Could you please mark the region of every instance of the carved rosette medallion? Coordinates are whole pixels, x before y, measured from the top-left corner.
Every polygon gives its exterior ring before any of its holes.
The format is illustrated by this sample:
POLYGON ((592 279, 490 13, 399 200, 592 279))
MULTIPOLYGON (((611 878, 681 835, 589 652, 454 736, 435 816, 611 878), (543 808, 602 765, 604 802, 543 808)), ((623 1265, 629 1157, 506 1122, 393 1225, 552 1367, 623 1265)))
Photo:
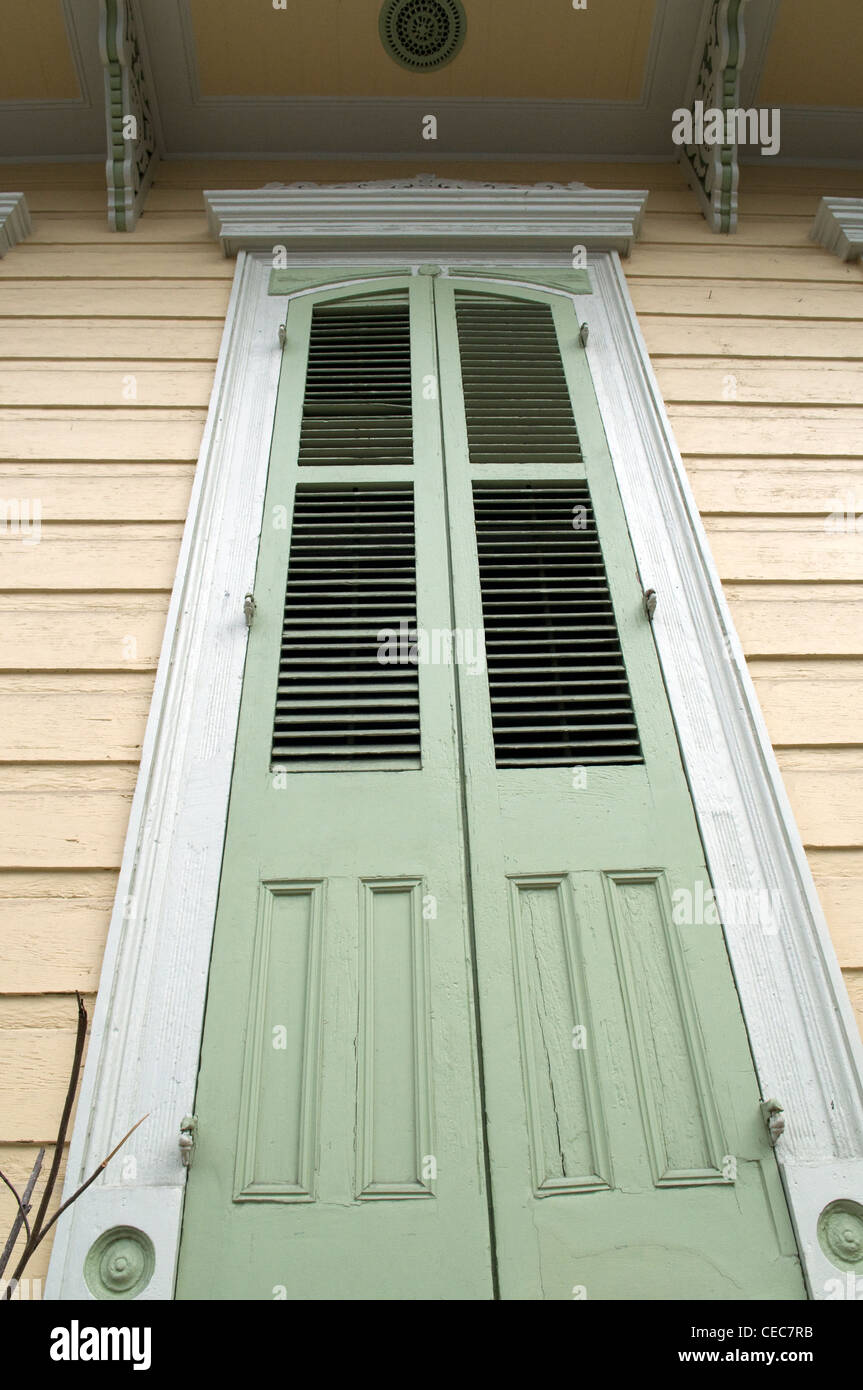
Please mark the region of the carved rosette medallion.
POLYGON ((863 1270, 863 1205, 850 1199, 840 1199, 829 1204, 821 1213, 818 1223, 819 1242, 827 1258, 838 1268, 844 1271, 863 1270))
POLYGON ((87 1285, 94 1297, 101 1300, 134 1299, 144 1290, 152 1277, 155 1266, 155 1251, 152 1241, 144 1232, 132 1227, 115 1227, 103 1233, 92 1245, 85 1259, 84 1273, 87 1285))

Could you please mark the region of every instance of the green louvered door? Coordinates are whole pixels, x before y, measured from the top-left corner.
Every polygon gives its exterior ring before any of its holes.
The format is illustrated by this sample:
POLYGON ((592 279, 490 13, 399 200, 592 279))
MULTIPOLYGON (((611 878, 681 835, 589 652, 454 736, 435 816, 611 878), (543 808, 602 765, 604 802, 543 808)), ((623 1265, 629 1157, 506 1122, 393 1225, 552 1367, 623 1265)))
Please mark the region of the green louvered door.
POLYGON ((805 1296, 778 1171, 759 1113, 759 1093, 720 925, 677 926, 673 907, 710 886, 627 530, 572 304, 565 296, 516 289, 496 295, 439 278, 436 295, 454 602, 459 626, 485 625, 488 679, 458 667, 470 865, 497 1263, 502 1298, 703 1299, 805 1296))
POLYGON ((490 1298, 492 1279, 467 912, 466 873, 452 667, 378 661, 381 634, 451 627, 442 460, 437 402, 423 397, 423 381, 435 373, 431 281, 377 282, 373 296, 329 292, 294 300, 289 313, 255 590, 257 611, 249 636, 196 1105, 200 1136, 188 1186, 178 1285, 179 1297, 330 1299, 490 1298))
POLYGON ((801 1278, 720 927, 674 922, 675 894, 709 890, 696 825, 572 303, 565 295, 415 275, 299 297, 290 307, 241 706, 197 1096, 199 1142, 187 1192, 178 1284, 180 1298, 483 1298, 509 1299, 803 1297, 801 1278))

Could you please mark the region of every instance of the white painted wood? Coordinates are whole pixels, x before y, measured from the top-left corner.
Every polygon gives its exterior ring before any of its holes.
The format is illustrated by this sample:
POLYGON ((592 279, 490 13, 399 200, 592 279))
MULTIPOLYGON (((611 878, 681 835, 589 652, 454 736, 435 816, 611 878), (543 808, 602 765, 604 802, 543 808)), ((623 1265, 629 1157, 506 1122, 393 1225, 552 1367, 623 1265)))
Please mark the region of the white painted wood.
POLYGON ((853 261, 863 256, 863 198, 822 197, 810 234, 811 238, 844 261, 853 261))
MULTIPOLYGON (((323 156, 363 158, 411 158, 417 148, 413 113, 420 110, 414 97, 400 97, 203 95, 200 90, 193 28, 188 5, 145 5, 147 34, 160 80, 159 100, 168 148, 207 158, 215 151, 236 159, 253 150, 270 158, 291 159, 314 151, 323 156)), ((668 91, 678 91, 685 81, 698 31, 702 0, 658 0, 639 101, 522 98, 515 102, 487 96, 448 98, 439 90, 433 109, 440 114, 441 135, 437 148, 439 158, 468 158, 481 150, 487 158, 511 161, 520 157, 634 159, 666 158, 668 149, 668 91)), ((376 23, 377 4, 369 14, 376 23)), ((570 10, 575 25, 581 18, 570 10)), ((497 13, 497 24, 508 21, 497 13)))
POLYGON ((627 190, 596 190, 580 184, 505 185, 442 179, 422 174, 411 180, 386 180, 344 185, 275 185, 259 190, 204 192, 210 228, 228 256, 243 248, 267 248, 284 243, 289 250, 340 251, 346 256, 371 247, 380 252, 397 245, 402 252, 430 248, 466 251, 473 245, 490 255, 494 248, 507 256, 521 248, 572 253, 573 244, 617 250, 627 255, 640 228, 647 192, 627 190))
MULTIPOLYGON (((156 683, 71 1149, 67 1191, 94 1167, 141 1114, 151 1112, 132 1142, 138 1177, 123 1184, 116 1163, 60 1221, 46 1293, 49 1298, 88 1298, 81 1267, 91 1242, 113 1224, 137 1225, 155 1242, 157 1272, 142 1298, 171 1297, 185 1181, 178 1148, 180 1118, 192 1108, 246 637, 241 604, 254 570, 279 366, 277 331, 286 298, 267 295, 271 253, 240 254, 156 683)), ((727 938, 763 1093, 784 1103, 788 1128, 777 1149, 812 1296, 821 1298, 837 1273, 817 1244, 816 1219, 826 1203, 860 1193, 863 1170, 863 1060, 848 1001, 793 817, 631 304, 618 255, 607 251, 590 256, 593 295, 574 297, 580 318, 590 323, 589 357, 643 584, 659 593, 654 629, 719 903, 729 891, 775 889, 781 927, 775 936, 728 925, 727 938)), ((494 214, 494 192, 446 189, 447 206, 485 202, 484 231, 469 219, 445 227, 423 255, 454 275, 460 263, 475 266, 494 214)), ((382 248, 410 266, 416 230, 404 188, 392 189, 393 219, 386 219, 387 193, 374 192, 382 248), (388 241, 401 216, 403 240, 388 241)), ((293 211, 311 239, 314 199, 291 205, 286 189, 268 195, 283 211, 269 215, 266 190, 256 193, 265 225, 224 234, 289 242, 293 211)), ((318 251, 300 255, 292 245, 291 264, 327 264, 334 222, 341 238, 348 233, 328 190, 321 190, 318 251)), ((551 244, 542 230, 530 263, 567 267, 574 234, 557 227, 551 244)), ((524 246, 503 236, 482 253, 489 266, 525 265, 524 246)), ((374 256, 374 232, 366 222, 352 244, 351 260, 374 256)), ((521 236, 529 239, 530 201, 522 198, 521 236)), ((501 207, 512 207, 513 190, 504 188, 501 207)), ((420 204, 431 190, 410 190, 420 204)), ((211 195, 214 208, 231 195, 211 195)), ((347 246, 337 241, 342 265, 347 246)))
POLYGON ((138 1117, 150 1113, 127 1149, 138 1163, 135 1183, 121 1182, 122 1163, 116 1161, 58 1225, 47 1298, 91 1298, 82 1274, 85 1255, 96 1236, 116 1224, 131 1224, 148 1233, 156 1248, 156 1273, 141 1298, 171 1298, 185 1176, 178 1145, 180 1120, 192 1107, 247 630, 242 612, 243 596, 253 582, 280 359, 277 331, 285 304, 267 295, 269 262, 240 255, 166 629, 106 953, 68 1168, 67 1190, 87 1176, 138 1117))
POLYGON ((25 194, 20 191, 10 193, 0 193, 0 258, 31 233, 31 222, 25 194))

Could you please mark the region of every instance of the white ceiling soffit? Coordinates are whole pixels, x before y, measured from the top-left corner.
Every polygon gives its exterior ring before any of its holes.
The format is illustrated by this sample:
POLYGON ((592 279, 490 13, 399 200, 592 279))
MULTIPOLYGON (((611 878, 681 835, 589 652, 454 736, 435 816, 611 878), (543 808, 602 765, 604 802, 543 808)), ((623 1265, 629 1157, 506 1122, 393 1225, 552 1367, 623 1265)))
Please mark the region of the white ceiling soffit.
POLYGON ((80 90, 80 97, 61 100, 0 100, 0 158, 8 160, 70 159, 74 160, 105 159, 106 125, 103 69, 98 48, 99 20, 99 0, 61 0, 70 50, 80 90))
POLYGON ((819 164, 840 166, 849 164, 859 167, 863 164, 863 108, 825 108, 786 105, 781 107, 781 151, 774 157, 763 157, 756 151, 741 148, 739 160, 740 165, 765 164, 769 165, 786 164, 792 165, 819 164))
MULTIPOLYGON (((199 91, 193 27, 187 0, 146 0, 139 8, 163 129, 166 157, 235 156, 429 158, 433 152, 419 134, 429 98, 301 98, 203 97, 199 91)), ((608 160, 671 160, 678 156, 671 139, 671 112, 684 104, 700 59, 710 0, 658 0, 641 97, 634 101, 436 100, 440 134, 433 147, 434 161, 449 158, 608 160)), ((0 160, 105 159, 104 81, 98 46, 99 0, 60 0, 82 96, 67 101, 0 101, 0 160)), ((860 163, 863 146, 863 110, 782 107, 781 153, 772 158, 741 152, 741 162, 860 163)), ((745 11, 746 55, 741 77, 742 105, 753 105, 779 0, 748 0, 745 11)))
MULTIPOLYGON (((144 17, 149 51, 153 62, 167 150, 172 154, 240 154, 412 156, 430 151, 420 135, 422 117, 428 111, 429 98, 256 98, 202 97, 197 87, 193 28, 187 0, 148 8, 144 17)), ((645 85, 639 101, 434 100, 439 132, 434 148, 435 158, 486 154, 506 158, 547 155, 567 158, 672 156, 671 110, 682 102, 705 12, 705 0, 659 0, 647 59, 645 85)))
MULTIPOLYGON (((157 83, 159 104, 168 155, 242 155, 414 157, 431 152, 419 134, 429 98, 257 98, 203 97, 198 88, 193 26, 187 0, 147 7, 143 20, 157 83)), ((658 0, 641 95, 637 101, 565 100, 435 100, 439 135, 434 144, 434 158, 457 157, 595 159, 676 159, 678 152, 671 139, 671 111, 683 105, 700 63, 711 0, 658 0)), ((794 108, 783 114, 781 158, 791 161, 860 161, 863 144, 863 112, 794 108)), ((745 12, 746 57, 741 78, 741 103, 753 104, 780 0, 748 0, 745 12)))

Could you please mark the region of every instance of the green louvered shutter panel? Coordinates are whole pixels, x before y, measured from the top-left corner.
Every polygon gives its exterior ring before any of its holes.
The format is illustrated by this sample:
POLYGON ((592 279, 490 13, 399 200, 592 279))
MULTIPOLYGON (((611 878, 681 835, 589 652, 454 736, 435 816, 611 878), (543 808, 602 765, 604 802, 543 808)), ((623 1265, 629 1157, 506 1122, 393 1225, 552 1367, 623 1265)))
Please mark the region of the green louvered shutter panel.
POLYGON ((632 701, 599 537, 587 483, 526 483, 502 486, 475 481, 473 500, 496 766, 519 767, 631 764, 642 760, 632 701))
POLYGON ((300 465, 342 467, 349 463, 410 464, 412 460, 412 405, 409 304, 404 291, 390 295, 316 304, 312 311, 299 452, 300 465))
POLYGON ((420 745, 418 672, 416 665, 381 664, 377 657, 378 631, 394 623, 415 631, 417 623, 414 498, 412 487, 312 488, 300 485, 295 496, 272 740, 272 766, 295 769, 349 763, 354 766, 419 767, 420 745))

